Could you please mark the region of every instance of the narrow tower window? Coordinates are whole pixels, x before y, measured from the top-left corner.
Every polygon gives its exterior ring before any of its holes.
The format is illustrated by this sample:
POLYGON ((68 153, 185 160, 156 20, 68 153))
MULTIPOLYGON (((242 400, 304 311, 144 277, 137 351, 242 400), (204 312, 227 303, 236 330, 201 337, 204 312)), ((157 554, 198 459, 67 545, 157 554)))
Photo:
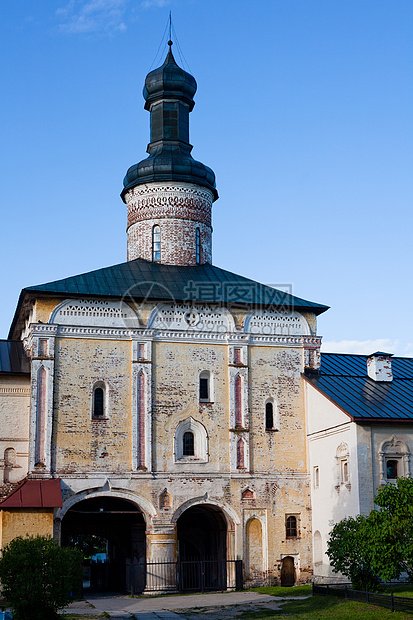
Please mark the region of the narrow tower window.
POLYGON ((200 264, 200 229, 198 228, 196 228, 196 264, 200 264))
POLYGON ((183 453, 182 451, 183 456, 194 456, 195 452, 194 451, 194 434, 190 431, 186 431, 183 436, 183 453))
POLYGON ((154 262, 162 260, 161 259, 161 234, 160 227, 158 226, 154 226, 152 230, 152 259, 154 262))

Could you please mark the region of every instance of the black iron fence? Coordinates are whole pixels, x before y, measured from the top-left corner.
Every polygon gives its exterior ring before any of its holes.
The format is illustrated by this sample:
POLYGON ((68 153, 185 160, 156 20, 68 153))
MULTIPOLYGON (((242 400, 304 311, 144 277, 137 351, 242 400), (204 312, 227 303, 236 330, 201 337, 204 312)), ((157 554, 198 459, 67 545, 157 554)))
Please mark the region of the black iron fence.
POLYGON ((368 590, 364 591, 355 590, 345 584, 313 584, 313 594, 317 594, 326 596, 331 595, 342 598, 365 602, 390 609, 392 611, 413 611, 413 598, 396 596, 393 593, 389 594, 369 592, 368 590))
POLYGON ((175 562, 159 561, 140 563, 136 561, 128 561, 126 567, 126 588, 128 592, 135 594, 143 591, 148 592, 166 592, 170 591, 191 592, 198 592, 234 590, 243 590, 243 569, 242 560, 180 560, 175 562))

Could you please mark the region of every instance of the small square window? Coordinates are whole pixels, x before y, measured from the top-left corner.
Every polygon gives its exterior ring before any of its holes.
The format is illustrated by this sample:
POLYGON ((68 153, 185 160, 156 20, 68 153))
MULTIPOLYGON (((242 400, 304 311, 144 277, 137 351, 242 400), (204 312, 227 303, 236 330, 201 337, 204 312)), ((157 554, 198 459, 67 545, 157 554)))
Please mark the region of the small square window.
POLYGON ((386 478, 390 480, 399 478, 398 473, 398 460, 394 459, 388 459, 386 462, 386 478))

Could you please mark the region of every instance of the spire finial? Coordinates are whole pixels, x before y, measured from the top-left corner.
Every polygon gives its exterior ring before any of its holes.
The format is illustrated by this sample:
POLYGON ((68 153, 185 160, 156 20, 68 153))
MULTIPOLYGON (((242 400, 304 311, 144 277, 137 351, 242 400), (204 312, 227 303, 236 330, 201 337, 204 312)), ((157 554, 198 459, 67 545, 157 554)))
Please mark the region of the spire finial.
POLYGON ((171 48, 173 44, 172 37, 172 25, 171 14, 171 10, 169 13, 169 37, 168 44, 171 52, 171 48))

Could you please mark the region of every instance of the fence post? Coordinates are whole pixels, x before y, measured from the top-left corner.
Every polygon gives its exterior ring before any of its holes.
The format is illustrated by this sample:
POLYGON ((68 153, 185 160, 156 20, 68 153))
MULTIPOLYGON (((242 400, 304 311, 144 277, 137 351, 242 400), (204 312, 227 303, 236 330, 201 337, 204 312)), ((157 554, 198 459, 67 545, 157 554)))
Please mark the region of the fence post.
POLYGON ((348 596, 348 588, 346 584, 345 586, 345 597, 347 600, 348 596))
POLYGON ((366 601, 368 604, 369 600, 369 592, 367 587, 366 589, 366 601))
POLYGON ((391 594, 391 612, 394 612, 394 596, 392 591, 391 594))

